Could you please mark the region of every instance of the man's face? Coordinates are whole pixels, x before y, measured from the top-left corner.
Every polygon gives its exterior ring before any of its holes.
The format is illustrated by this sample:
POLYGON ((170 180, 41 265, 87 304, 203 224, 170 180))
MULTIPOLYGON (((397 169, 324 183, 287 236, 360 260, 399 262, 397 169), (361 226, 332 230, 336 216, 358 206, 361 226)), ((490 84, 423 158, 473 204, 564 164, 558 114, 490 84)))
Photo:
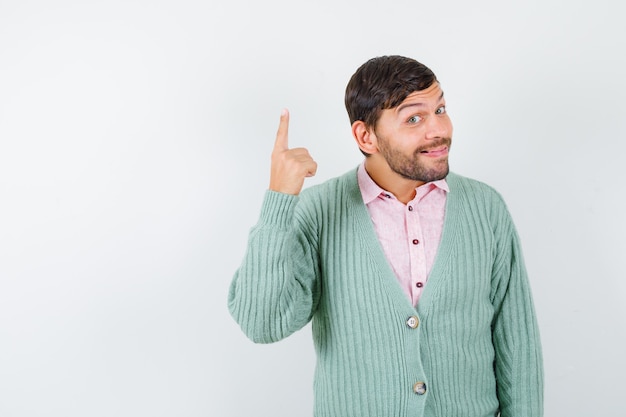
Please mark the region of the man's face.
POLYGON ((445 101, 439 83, 435 82, 427 89, 411 93, 401 104, 394 108, 383 110, 374 130, 380 156, 384 159, 391 170, 404 178, 425 183, 445 178, 449 172, 448 161, 448 153, 451 145, 452 125, 445 108, 445 101))

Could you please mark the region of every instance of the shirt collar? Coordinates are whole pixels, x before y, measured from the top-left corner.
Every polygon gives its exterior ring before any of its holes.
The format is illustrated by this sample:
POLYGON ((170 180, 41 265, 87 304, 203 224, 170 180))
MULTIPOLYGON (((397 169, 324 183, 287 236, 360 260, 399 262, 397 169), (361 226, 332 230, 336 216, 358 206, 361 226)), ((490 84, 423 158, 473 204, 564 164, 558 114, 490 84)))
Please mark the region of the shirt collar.
MULTIPOLYGON (((370 203, 380 196, 390 196, 396 198, 393 194, 383 189, 374 182, 365 169, 365 162, 362 162, 358 168, 357 175, 358 184, 362 195, 363 200, 366 205, 370 203)), ((427 183, 421 186, 416 189, 418 196, 421 190, 429 190, 434 188, 438 188, 446 192, 449 192, 449 188, 445 179, 439 180, 427 183)))

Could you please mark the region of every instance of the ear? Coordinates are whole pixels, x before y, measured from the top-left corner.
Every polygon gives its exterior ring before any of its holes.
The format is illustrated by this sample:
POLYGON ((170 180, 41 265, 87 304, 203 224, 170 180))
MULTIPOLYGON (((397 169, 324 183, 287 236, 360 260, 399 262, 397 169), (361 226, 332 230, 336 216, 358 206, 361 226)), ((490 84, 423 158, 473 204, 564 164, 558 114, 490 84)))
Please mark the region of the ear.
POLYGON ((378 152, 376 137, 372 129, 366 126, 366 125, 363 121, 357 120, 352 125, 352 133, 355 140, 357 144, 361 151, 367 154, 374 154, 378 152))

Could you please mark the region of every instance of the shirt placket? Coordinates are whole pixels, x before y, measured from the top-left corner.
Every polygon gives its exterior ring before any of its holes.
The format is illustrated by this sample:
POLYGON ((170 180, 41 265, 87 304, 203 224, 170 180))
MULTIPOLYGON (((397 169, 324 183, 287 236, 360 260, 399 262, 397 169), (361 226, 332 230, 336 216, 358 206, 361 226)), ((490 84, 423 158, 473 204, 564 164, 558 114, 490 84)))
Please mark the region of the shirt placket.
POLYGON ((407 204, 405 211, 405 221, 408 240, 410 269, 411 291, 413 305, 417 305, 425 284, 426 278, 426 256, 424 246, 424 237, 421 223, 416 205, 418 201, 414 200, 407 204))

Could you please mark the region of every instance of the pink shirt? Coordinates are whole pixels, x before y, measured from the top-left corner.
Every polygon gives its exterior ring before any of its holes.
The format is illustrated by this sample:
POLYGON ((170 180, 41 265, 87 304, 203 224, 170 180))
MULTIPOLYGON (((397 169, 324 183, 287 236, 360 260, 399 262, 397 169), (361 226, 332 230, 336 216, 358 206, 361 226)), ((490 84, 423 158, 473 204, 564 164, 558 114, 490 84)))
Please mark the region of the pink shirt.
POLYGON ((446 198, 449 189, 445 179, 424 184, 416 189, 415 198, 405 205, 392 194, 382 189, 374 182, 366 171, 363 162, 358 170, 358 182, 364 202, 368 210, 378 237, 385 254, 401 286, 415 307, 417 304, 435 259, 443 228, 446 198))

